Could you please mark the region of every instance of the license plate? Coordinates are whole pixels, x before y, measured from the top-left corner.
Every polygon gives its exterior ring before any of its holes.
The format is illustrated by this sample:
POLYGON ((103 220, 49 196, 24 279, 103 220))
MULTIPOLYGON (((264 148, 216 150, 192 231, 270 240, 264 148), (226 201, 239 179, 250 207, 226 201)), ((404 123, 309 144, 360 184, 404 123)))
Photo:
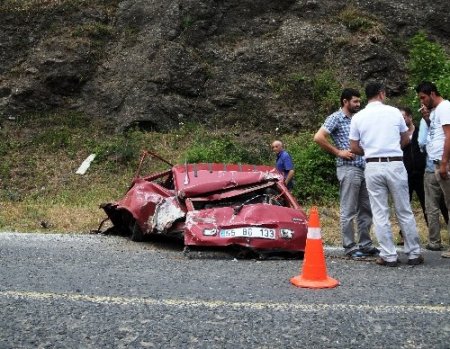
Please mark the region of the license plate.
POLYGON ((266 228, 262 227, 245 227, 243 228, 224 229, 220 230, 220 237, 223 238, 239 237, 254 238, 275 239, 275 229, 266 228))

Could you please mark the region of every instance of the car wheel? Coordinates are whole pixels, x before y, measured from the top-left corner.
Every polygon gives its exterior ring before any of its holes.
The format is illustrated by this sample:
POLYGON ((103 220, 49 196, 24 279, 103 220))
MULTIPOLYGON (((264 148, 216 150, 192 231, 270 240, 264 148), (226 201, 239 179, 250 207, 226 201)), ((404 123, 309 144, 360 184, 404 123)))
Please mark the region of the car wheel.
POLYGON ((136 220, 133 219, 130 223, 129 225, 129 229, 131 233, 131 237, 130 235, 131 240, 137 242, 141 242, 144 240, 144 236, 136 220))

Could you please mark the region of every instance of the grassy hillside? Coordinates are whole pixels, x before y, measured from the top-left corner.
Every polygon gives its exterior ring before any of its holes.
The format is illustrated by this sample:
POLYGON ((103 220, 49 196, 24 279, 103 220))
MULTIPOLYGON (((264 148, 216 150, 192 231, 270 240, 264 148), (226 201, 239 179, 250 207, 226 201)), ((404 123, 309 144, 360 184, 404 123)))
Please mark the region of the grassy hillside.
MULTIPOLYGON (((1 188, 0 193, 0 229, 9 230, 30 231, 48 229, 56 231, 87 231, 96 227, 104 216, 97 206, 101 203, 122 197, 135 173, 141 151, 145 149, 151 150, 173 163, 182 163, 186 160, 197 161, 207 157, 226 162, 238 161, 257 163, 271 163, 268 145, 269 136, 259 136, 257 146, 250 144, 244 148, 245 141, 239 141, 246 136, 232 131, 208 131, 200 127, 184 126, 170 133, 142 132, 138 130, 131 130, 122 134, 115 133, 104 121, 90 119, 78 113, 53 113, 51 114, 29 115, 4 122, 1 131, 3 141, 0 145, 1 162, 0 167, 1 188), (84 159, 91 153, 96 154, 96 158, 85 175, 77 175, 75 172, 84 159)), ((151 160, 146 162, 143 172, 147 173, 168 167, 158 160, 151 160)))
MULTIPOLYGON (((0 230, 56 232, 87 232, 96 228, 105 215, 98 205, 103 202, 113 201, 123 196, 136 170, 141 150, 148 149, 156 152, 172 163, 182 163, 186 160, 191 161, 243 162, 273 164, 273 157, 269 149, 270 140, 282 137, 296 161, 297 171, 297 197, 307 211, 312 204, 319 204, 325 243, 340 245, 338 204, 333 198, 336 192, 333 160, 320 150, 312 143, 311 134, 294 134, 281 136, 275 133, 253 134, 232 130, 211 131, 195 125, 183 125, 178 129, 168 133, 146 132, 131 130, 124 134, 117 134, 103 121, 90 119, 79 113, 54 113, 43 115, 32 115, 4 122, 0 131, 3 141, 0 145, 1 162, 0 167, 1 188, 0 193, 0 230), (84 159, 93 152, 98 155, 85 175, 74 174, 84 159), (321 163, 330 165, 328 174, 319 171, 321 163), (316 193, 328 191, 330 196, 319 197, 316 193)), ((156 159, 145 162, 143 173, 148 173, 168 167, 156 159)), ((415 202, 414 207, 424 242, 426 229, 419 207, 415 202)))

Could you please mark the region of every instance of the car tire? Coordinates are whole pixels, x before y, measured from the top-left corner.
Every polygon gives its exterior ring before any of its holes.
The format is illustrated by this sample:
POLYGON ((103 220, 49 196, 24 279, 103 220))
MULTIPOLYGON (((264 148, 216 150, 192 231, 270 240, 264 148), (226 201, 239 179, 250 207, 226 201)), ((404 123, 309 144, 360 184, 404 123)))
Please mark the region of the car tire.
POLYGON ((130 223, 129 228, 131 235, 130 234, 130 239, 135 242, 140 242, 144 241, 144 236, 136 220, 133 219, 130 223))

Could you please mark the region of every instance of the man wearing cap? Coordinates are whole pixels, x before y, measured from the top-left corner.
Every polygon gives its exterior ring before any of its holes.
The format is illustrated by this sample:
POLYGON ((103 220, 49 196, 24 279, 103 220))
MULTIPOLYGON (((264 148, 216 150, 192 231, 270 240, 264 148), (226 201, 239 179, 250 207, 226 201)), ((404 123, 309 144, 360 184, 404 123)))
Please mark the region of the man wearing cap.
POLYGON ((362 110, 354 115, 351 122, 349 138, 351 151, 356 154, 364 155, 366 159, 365 177, 371 205, 376 236, 380 245, 380 257, 376 260, 377 264, 384 266, 395 267, 399 264, 398 256, 394 242, 389 216, 389 193, 392 196, 398 221, 404 236, 404 252, 408 257, 408 265, 418 265, 424 262, 420 249, 419 240, 415 218, 412 211, 409 199, 408 176, 403 161, 402 150, 410 141, 408 128, 400 111, 396 108, 383 104, 386 96, 383 84, 375 82, 367 85, 365 89, 368 105, 362 110))

